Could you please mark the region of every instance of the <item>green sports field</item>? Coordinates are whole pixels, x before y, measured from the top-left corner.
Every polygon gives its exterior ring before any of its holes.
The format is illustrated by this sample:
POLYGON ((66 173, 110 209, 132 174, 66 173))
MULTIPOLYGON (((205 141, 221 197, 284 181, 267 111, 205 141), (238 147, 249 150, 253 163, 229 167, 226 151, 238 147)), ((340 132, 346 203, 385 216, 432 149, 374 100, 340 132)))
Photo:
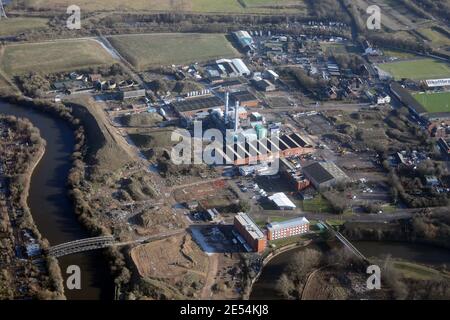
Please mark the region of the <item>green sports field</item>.
POLYGON ((422 104, 427 111, 431 113, 446 112, 450 112, 450 92, 445 92, 441 93, 417 93, 412 95, 418 102, 422 104))
POLYGON ((218 58, 229 58, 239 56, 239 52, 231 45, 224 34, 148 34, 146 35, 128 35, 112 36, 108 38, 112 44, 120 53, 125 58, 139 70, 143 70, 155 66, 165 66, 175 64, 185 64, 195 62, 201 62, 218 58))
POLYGON ((397 80, 404 78, 415 80, 435 79, 444 78, 450 78, 450 65, 446 63, 436 60, 426 58, 428 59, 418 59, 414 60, 404 61, 385 63, 378 65, 381 69, 389 73, 397 80))

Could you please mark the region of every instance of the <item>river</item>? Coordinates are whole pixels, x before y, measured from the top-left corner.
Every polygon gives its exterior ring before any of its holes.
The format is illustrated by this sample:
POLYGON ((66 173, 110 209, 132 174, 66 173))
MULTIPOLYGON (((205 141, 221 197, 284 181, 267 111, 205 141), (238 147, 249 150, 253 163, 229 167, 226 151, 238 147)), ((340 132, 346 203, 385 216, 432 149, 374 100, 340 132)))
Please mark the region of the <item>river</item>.
MULTIPOLYGON (((28 118, 40 131, 41 136, 46 142, 45 154, 32 175, 28 203, 34 220, 41 234, 53 245, 88 237, 90 236, 86 229, 82 226, 75 215, 71 201, 67 194, 66 182, 71 165, 71 156, 75 142, 71 128, 63 121, 51 116, 26 107, 17 106, 0 101, 0 113, 28 118)), ((65 280, 67 275, 65 271, 69 265, 78 265, 81 270, 81 290, 68 290, 66 286, 65 294, 68 299, 113 299, 113 281, 106 261, 99 250, 58 258, 65 280)))
MULTIPOLYGON (((351 243, 367 257, 383 258, 388 255, 392 257, 412 262, 430 265, 450 264, 450 250, 427 245, 401 242, 391 242, 385 241, 381 242, 369 241, 356 241, 351 243)), ((305 248, 297 248, 282 253, 271 260, 267 264, 263 269, 259 278, 254 285, 250 297, 251 301, 252 300, 283 299, 274 288, 276 283, 294 254, 305 248)))

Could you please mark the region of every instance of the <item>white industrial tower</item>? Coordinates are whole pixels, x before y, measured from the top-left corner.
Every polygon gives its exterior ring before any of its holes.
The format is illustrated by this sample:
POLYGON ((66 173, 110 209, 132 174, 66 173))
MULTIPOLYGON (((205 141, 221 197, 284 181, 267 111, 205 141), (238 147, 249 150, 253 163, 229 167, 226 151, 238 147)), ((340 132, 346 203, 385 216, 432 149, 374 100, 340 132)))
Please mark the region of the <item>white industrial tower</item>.
POLYGON ((0 0, 0 21, 3 18, 7 18, 5 10, 3 4, 2 0, 0 0))

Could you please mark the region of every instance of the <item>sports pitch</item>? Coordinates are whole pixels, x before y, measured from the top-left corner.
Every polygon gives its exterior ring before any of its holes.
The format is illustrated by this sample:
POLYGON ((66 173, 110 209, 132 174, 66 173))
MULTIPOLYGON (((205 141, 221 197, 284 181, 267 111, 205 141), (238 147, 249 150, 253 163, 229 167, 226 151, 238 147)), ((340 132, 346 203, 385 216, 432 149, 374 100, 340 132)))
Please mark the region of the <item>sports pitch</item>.
POLYGON ((417 59, 415 60, 403 61, 386 63, 380 64, 379 67, 383 70, 390 73, 397 81, 404 78, 415 80, 435 79, 444 78, 450 78, 450 65, 446 63, 437 60, 431 59, 417 59))
POLYGON ((153 66, 165 66, 175 64, 185 64, 195 62, 201 62, 219 58, 229 58, 239 56, 239 52, 231 45, 224 34, 149 34, 145 35, 130 35, 112 36, 108 38, 119 53, 139 70, 144 70, 153 66))
POLYGON ((419 93, 413 94, 413 97, 430 113, 450 112, 450 92, 444 92, 442 93, 419 93))

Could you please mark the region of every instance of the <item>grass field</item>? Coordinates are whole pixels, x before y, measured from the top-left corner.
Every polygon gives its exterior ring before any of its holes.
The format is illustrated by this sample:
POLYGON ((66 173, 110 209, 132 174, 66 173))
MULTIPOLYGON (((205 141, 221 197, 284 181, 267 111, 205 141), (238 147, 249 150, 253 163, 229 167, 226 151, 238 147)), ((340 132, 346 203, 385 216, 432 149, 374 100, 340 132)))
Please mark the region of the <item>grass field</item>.
POLYGON ((418 102, 422 104, 427 111, 431 113, 444 112, 450 112, 450 92, 445 92, 443 93, 421 93, 413 94, 413 96, 418 102))
POLYGON ((114 62, 111 56, 97 42, 89 40, 77 40, 75 41, 65 41, 42 43, 32 43, 12 45, 6 46, 0 61, 0 67, 9 75, 16 75, 30 72, 32 71, 44 73, 53 73, 81 69, 89 67, 110 64, 114 62))
POLYGON ((322 195, 318 195, 311 200, 304 200, 303 203, 303 211, 307 212, 320 213, 328 213, 332 211, 332 209, 329 203, 322 195))
POLYGON ((419 280, 436 280, 441 279, 445 281, 450 279, 448 275, 429 267, 413 263, 401 261, 395 261, 393 264, 396 269, 401 272, 402 275, 406 278, 414 279, 419 280))
POLYGON ((47 27, 48 19, 40 18, 10 18, 8 19, 4 19, 0 20, 0 36, 16 35, 26 31, 36 30, 43 29, 47 27))
POLYGON ((427 29, 422 29, 418 31, 427 38, 431 40, 432 44, 438 46, 438 47, 443 46, 450 46, 450 38, 440 32, 436 31, 431 28, 425 28, 427 29))
POLYGON ((432 59, 416 59, 418 60, 405 61, 393 62, 381 64, 378 66, 383 70, 388 72, 397 80, 405 78, 416 80, 446 78, 450 77, 450 68, 449 64, 432 59))
POLYGON ((394 57, 400 59, 413 59, 419 57, 416 55, 411 53, 394 50, 388 49, 382 49, 383 53, 385 56, 394 57))
MULTIPOLYGON (((116 10, 127 11, 180 11, 203 12, 234 13, 258 13, 287 12, 298 13, 306 10, 306 6, 303 0, 241 0, 242 4, 237 0, 135 0, 131 1, 113 0, 78 0, 76 4, 85 11, 112 11, 116 10)), ((48 9, 65 10, 69 5, 73 4, 73 0, 49 0, 45 1, 39 0, 29 0, 25 3, 31 8, 38 9, 48 9)))
POLYGON ((185 64, 193 62, 200 62, 218 58, 233 57, 239 56, 238 51, 231 45, 223 34, 153 34, 149 35, 136 35, 114 36, 109 38, 114 47, 131 63, 140 70, 154 66, 177 64, 185 64))

